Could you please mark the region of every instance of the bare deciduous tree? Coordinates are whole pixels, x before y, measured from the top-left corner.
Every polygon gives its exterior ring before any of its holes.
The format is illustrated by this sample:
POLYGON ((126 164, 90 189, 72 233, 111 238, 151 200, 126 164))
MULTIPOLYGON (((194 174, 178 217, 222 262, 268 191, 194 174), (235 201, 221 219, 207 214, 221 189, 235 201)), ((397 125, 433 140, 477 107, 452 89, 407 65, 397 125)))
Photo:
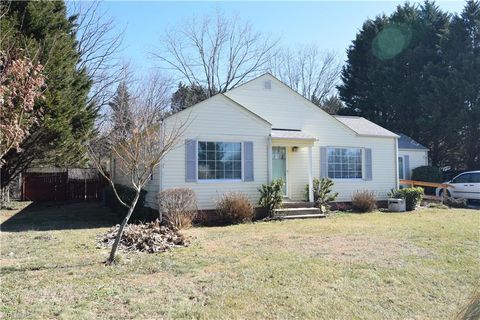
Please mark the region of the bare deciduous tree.
POLYGON ((332 93, 339 80, 341 69, 341 62, 335 53, 331 52, 323 52, 314 46, 303 46, 296 50, 285 49, 281 51, 271 59, 270 72, 299 93, 317 105, 320 105, 323 100, 332 93))
POLYGON ((278 41, 253 30, 251 24, 247 22, 241 22, 238 17, 227 18, 218 10, 214 16, 206 16, 200 20, 194 18, 178 27, 166 30, 165 37, 161 42, 162 49, 152 53, 155 58, 159 60, 161 68, 173 70, 179 75, 179 80, 184 80, 192 84, 206 87, 210 97, 220 92, 226 92, 241 83, 257 75, 266 71, 270 57, 275 54, 278 41))
POLYGON ((74 31, 77 37, 77 46, 80 57, 77 67, 80 71, 85 68, 92 82, 89 102, 93 102, 99 107, 106 105, 110 100, 119 81, 123 79, 125 64, 122 64, 118 55, 122 48, 124 30, 118 31, 117 27, 113 18, 107 16, 106 12, 102 11, 101 6, 101 1, 93 1, 89 2, 79 1, 74 1, 70 3, 70 10, 73 16, 76 16, 76 27, 74 31))
MULTIPOLYGON (((166 114, 168 106, 168 101, 165 97, 166 88, 162 78, 157 76, 151 76, 145 85, 140 84, 136 93, 132 97, 129 105, 130 111, 123 121, 116 114, 116 130, 99 130, 108 133, 97 137, 89 143, 88 148, 91 159, 101 173, 109 182, 119 202, 128 209, 127 213, 122 222, 106 263, 111 264, 114 260, 115 256, 123 231, 131 216, 137 204, 142 189, 150 179, 155 169, 166 154, 173 149, 180 143, 180 139, 188 123, 187 121, 164 121, 162 115, 166 114), (127 203, 119 195, 115 187, 113 178, 105 167, 105 155, 110 155, 115 161, 117 173, 126 178, 136 193, 131 203, 127 203)), ((103 124, 112 123, 107 121, 103 124)))

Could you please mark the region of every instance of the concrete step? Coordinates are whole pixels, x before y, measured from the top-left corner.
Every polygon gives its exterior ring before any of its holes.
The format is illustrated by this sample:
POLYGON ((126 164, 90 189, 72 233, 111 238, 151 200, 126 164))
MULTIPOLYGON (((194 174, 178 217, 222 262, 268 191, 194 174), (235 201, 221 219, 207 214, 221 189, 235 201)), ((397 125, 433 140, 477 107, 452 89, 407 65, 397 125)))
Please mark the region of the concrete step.
POLYGON ((277 216, 281 216, 306 215, 317 214, 321 214, 321 212, 318 208, 310 207, 304 207, 300 208, 284 208, 275 210, 275 215, 277 216))
POLYGON ((314 207, 314 202, 298 201, 284 201, 282 204, 284 208, 310 208, 314 207))
POLYGON ((301 219, 318 218, 325 218, 326 216, 326 215, 321 213, 319 214, 312 214, 296 215, 292 215, 280 216, 284 219, 301 219))

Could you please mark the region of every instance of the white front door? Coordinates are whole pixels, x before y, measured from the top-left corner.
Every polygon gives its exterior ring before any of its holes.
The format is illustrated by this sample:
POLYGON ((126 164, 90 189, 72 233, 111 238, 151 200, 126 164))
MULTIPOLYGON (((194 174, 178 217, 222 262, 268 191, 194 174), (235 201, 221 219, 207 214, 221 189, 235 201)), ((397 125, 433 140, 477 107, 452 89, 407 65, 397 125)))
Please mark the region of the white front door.
POLYGON ((283 187, 284 196, 287 196, 287 154, 286 147, 272 147, 272 177, 274 180, 279 179, 283 179, 284 183, 284 189, 283 187))

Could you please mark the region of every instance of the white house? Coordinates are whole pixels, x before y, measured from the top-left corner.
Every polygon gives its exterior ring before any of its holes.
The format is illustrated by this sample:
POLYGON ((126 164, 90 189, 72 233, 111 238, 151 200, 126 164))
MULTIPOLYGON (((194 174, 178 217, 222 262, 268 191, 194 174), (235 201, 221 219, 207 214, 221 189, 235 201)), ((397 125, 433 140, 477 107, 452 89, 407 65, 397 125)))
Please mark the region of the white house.
POLYGON ((397 150, 397 135, 361 117, 331 116, 270 74, 265 74, 223 94, 219 94, 165 119, 165 127, 186 121, 188 125, 184 133, 183 143, 166 156, 147 187, 147 205, 156 207, 155 197, 159 191, 175 187, 187 187, 193 189, 198 197, 199 209, 214 209, 216 199, 226 192, 233 191, 245 193, 254 202, 258 201, 259 195, 258 188, 273 179, 282 178, 286 180, 285 197, 297 201, 306 200, 304 194, 306 185, 311 184, 314 177, 329 177, 335 182, 334 190, 339 193, 338 202, 350 202, 352 194, 358 190, 369 190, 375 192, 379 200, 386 200, 388 191, 398 187, 397 150))
POLYGON ((398 142, 398 159, 399 179, 410 179, 412 174, 412 170, 418 167, 428 165, 428 148, 422 145, 411 138, 401 133, 398 133, 399 137, 398 142))

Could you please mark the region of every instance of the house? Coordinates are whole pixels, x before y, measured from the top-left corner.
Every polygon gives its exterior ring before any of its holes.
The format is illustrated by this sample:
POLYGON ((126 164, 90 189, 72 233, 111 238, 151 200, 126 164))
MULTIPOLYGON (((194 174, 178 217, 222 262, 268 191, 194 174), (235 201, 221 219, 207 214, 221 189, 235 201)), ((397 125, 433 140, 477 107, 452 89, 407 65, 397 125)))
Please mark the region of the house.
MULTIPOLYGON (((286 198, 296 201, 305 201, 305 187, 312 184, 313 178, 330 177, 334 182, 334 191, 339 193, 337 201, 348 202, 357 190, 369 190, 375 192, 379 200, 386 200, 388 191, 398 187, 397 164, 397 135, 361 117, 331 116, 270 74, 264 74, 223 94, 219 94, 171 116, 164 121, 164 127, 173 126, 177 123, 188 123, 183 135, 182 144, 167 154, 147 187, 147 206, 156 207, 156 195, 159 191, 176 187, 187 187, 194 190, 198 198, 199 210, 214 209, 216 199, 226 192, 243 192, 255 203, 259 198, 259 186, 281 177, 287 182, 283 191, 286 198)), ((313 201, 313 194, 309 193, 309 200, 313 201)))
POLYGON ((401 133, 396 133, 399 135, 398 144, 398 161, 399 179, 410 179, 412 174, 412 170, 418 167, 428 165, 428 148, 422 145, 411 138, 401 133))

